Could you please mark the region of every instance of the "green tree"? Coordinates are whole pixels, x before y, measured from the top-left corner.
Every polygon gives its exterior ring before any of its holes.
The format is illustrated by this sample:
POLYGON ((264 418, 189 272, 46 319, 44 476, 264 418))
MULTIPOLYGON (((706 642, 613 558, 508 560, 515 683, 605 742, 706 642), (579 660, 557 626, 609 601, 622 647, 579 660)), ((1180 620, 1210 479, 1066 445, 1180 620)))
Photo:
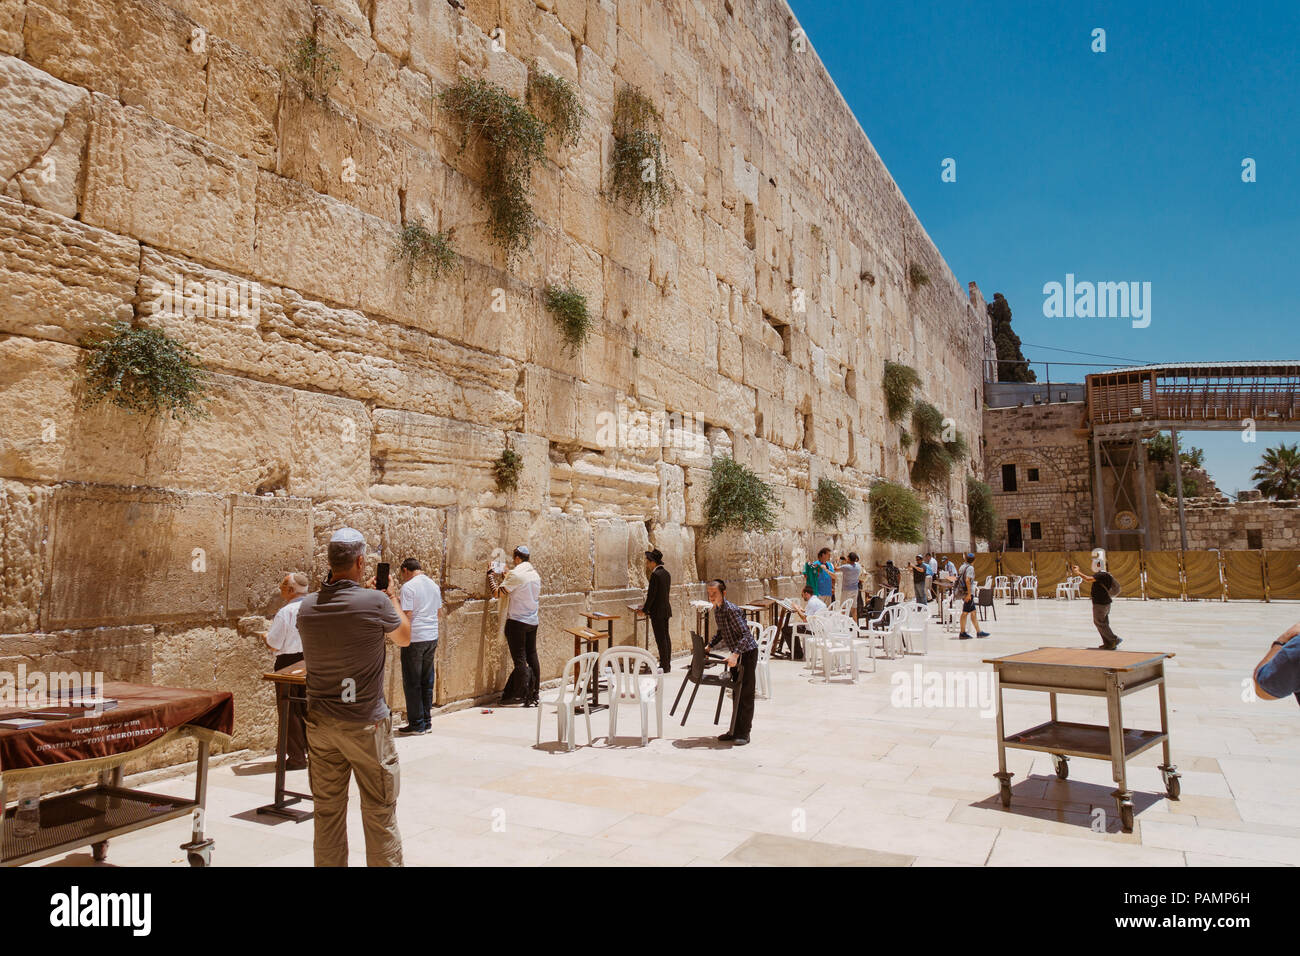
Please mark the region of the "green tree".
POLYGON ((1012 313, 1008 302, 1001 293, 995 293, 994 300, 986 306, 988 316, 991 322, 998 364, 995 380, 1006 382, 1037 382, 1035 371, 1029 368, 1026 358, 1021 350, 1021 341, 1011 328, 1012 313))
POLYGON ((1256 488, 1267 497, 1282 500, 1292 500, 1300 496, 1300 451, 1297 444, 1287 445, 1281 443, 1278 447, 1267 449, 1262 456, 1262 463, 1256 467, 1252 475, 1252 480, 1256 481, 1256 488))

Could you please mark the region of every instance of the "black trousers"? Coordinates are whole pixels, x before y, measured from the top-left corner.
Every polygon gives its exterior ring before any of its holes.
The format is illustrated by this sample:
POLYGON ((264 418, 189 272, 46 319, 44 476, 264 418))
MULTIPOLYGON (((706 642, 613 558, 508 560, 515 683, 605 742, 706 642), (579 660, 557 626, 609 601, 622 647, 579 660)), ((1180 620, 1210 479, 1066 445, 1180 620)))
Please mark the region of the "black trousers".
MULTIPOLYGON (((306 760, 307 744, 305 726, 305 689, 276 683, 277 707, 280 699, 285 698, 289 700, 286 717, 287 723, 287 735, 286 752, 288 764, 303 764, 306 760)), ((277 654, 272 669, 277 670, 303 660, 303 653, 277 654)))
POLYGON ((672 650, 668 617, 656 617, 650 619, 659 656, 660 666, 664 673, 669 673, 671 669, 672 650))
POLYGON ((537 655, 537 626, 514 620, 506 620, 505 634, 513 662, 514 669, 507 683, 502 699, 502 703, 517 702, 531 703, 538 700, 540 687, 540 665, 537 655))
POLYGON ((407 725, 413 729, 426 730, 431 728, 431 714, 435 676, 435 659, 438 641, 413 642, 399 651, 407 713, 407 725))
POLYGON ((753 723, 755 696, 756 670, 759 651, 755 649, 741 653, 739 660, 740 686, 733 704, 731 732, 735 737, 749 738, 753 723))

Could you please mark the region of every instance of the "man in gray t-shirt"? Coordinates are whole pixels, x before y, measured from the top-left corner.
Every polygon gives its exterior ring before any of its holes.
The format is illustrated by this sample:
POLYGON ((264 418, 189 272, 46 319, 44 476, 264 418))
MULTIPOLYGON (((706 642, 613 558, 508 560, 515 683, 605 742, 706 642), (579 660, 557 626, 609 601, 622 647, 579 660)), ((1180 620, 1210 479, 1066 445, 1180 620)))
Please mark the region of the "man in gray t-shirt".
POLYGON ((362 586, 366 565, 364 537, 354 529, 344 528, 334 534, 329 544, 330 581, 302 600, 297 620, 306 671, 307 717, 310 781, 314 806, 314 853, 316 866, 347 866, 348 853, 346 825, 349 779, 355 775, 359 787, 368 866, 402 866, 401 838, 395 820, 400 768, 392 737, 392 721, 383 691, 387 638, 400 647, 410 644, 410 623, 397 598, 396 580, 391 580, 389 593, 362 586))

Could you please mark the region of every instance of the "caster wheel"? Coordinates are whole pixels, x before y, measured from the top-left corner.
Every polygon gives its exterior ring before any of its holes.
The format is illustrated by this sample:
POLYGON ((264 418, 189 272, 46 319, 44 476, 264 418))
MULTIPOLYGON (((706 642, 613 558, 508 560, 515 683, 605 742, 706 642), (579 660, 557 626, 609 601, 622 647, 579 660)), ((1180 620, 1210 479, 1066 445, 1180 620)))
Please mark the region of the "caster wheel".
POLYGON ((1134 821, 1134 813, 1132 804, 1121 804, 1119 808, 1122 827, 1125 832, 1132 832, 1134 821))
POLYGON ((1055 772, 1058 778, 1062 780, 1067 780, 1069 773, 1069 769, 1068 758, 1061 755, 1053 755, 1053 760, 1055 772))
POLYGON ((1166 778, 1166 791, 1167 795, 1170 800, 1178 800, 1180 796, 1180 778, 1176 775, 1172 775, 1166 778))
POLYGON ((107 855, 108 841, 103 841, 91 845, 92 857, 95 862, 105 862, 107 855))
POLYGON ((206 848, 199 851, 192 851, 188 853, 188 862, 191 867, 202 868, 209 866, 211 859, 211 850, 206 848))
POLYGON ((1009 784, 1003 783, 1000 787, 1000 796, 1001 802, 1004 808, 1010 808, 1011 804, 1011 788, 1009 784))

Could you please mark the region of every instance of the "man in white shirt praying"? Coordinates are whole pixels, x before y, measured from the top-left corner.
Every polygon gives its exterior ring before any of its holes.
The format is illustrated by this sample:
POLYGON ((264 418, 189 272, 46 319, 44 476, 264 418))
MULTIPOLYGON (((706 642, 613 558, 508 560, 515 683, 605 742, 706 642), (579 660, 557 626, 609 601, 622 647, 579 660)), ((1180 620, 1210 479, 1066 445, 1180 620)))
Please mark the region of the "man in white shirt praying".
MULTIPOLYGON (((272 670, 278 670, 304 660, 301 640, 297 627, 298 611, 302 600, 308 592, 308 576, 301 572, 291 572, 284 575, 279 585, 280 594, 285 603, 272 620, 265 639, 268 646, 277 652, 272 670)), ((304 721, 305 699, 301 693, 293 694, 289 685, 276 682, 277 706, 280 698, 288 698, 286 718, 287 722, 286 766, 287 770, 301 770, 307 766, 305 725, 304 721)))
POLYGON ((444 611, 440 588, 422 569, 418 559, 409 556, 400 566, 402 586, 400 594, 401 609, 409 613, 411 629, 410 645, 401 648, 400 655, 407 712, 407 724, 396 731, 400 735, 417 735, 430 733, 435 675, 435 660, 440 624, 444 611))
POLYGON ((505 634, 514 665, 514 670, 509 678, 501 700, 502 704, 522 703, 525 707, 538 705, 540 686, 540 665, 537 655, 537 635, 541 586, 540 576, 530 563, 530 549, 525 545, 520 545, 513 553, 514 566, 500 583, 493 585, 494 593, 501 598, 506 617, 505 634))

